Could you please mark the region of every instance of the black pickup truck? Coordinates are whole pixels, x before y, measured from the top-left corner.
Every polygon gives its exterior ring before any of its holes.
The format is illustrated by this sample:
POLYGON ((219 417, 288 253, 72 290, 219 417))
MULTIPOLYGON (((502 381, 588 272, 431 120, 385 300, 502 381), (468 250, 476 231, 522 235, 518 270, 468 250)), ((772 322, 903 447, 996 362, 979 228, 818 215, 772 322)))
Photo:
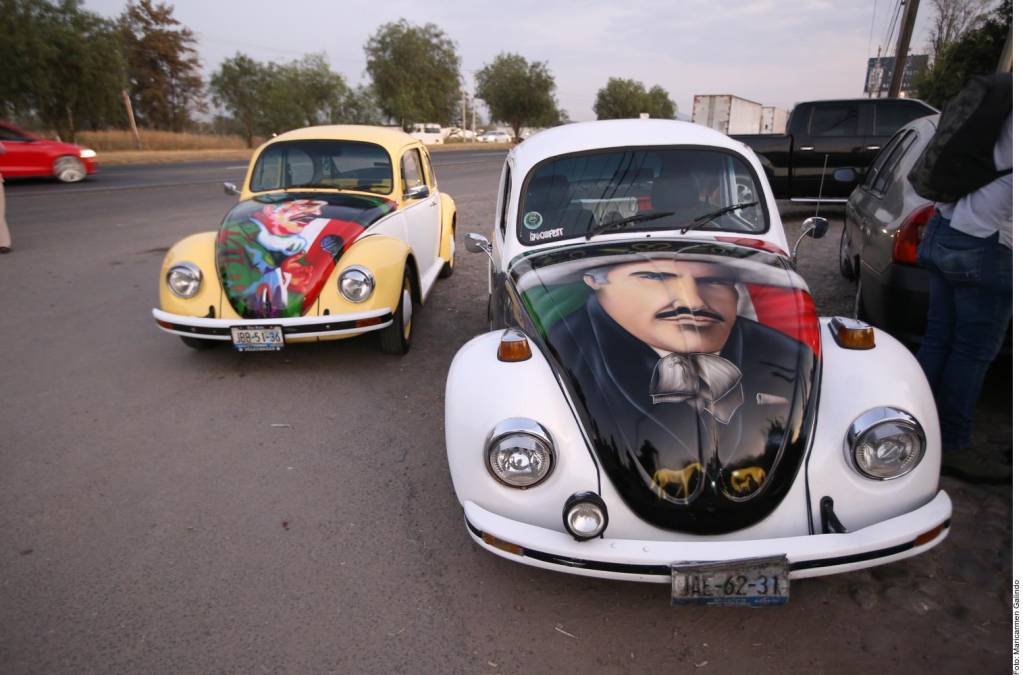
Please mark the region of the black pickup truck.
POLYGON ((760 134, 732 135, 734 139, 746 144, 758 155, 767 174, 775 198, 796 201, 817 201, 819 193, 822 201, 842 202, 848 198, 855 184, 838 182, 833 179, 834 168, 851 167, 862 173, 891 136, 902 126, 914 119, 939 112, 919 100, 890 98, 886 99, 858 99, 803 102, 796 105, 789 118, 785 134, 760 134))

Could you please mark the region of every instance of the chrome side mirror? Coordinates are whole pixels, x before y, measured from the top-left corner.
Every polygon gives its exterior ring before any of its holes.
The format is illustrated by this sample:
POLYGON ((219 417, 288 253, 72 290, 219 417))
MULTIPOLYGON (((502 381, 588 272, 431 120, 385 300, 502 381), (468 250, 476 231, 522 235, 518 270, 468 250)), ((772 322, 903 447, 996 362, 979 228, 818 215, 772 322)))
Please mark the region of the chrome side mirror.
POLYGON ((793 264, 797 264, 799 246, 803 239, 809 236, 815 239, 819 239, 825 236, 829 227, 829 223, 827 219, 819 216, 816 216, 805 219, 802 225, 803 229, 793 248, 792 258, 793 264))
POLYGON ((471 232, 465 234, 464 241, 465 248, 468 252, 473 253, 483 252, 488 254, 492 251, 492 246, 488 239, 483 235, 471 232))
POLYGON ((223 182, 223 189, 225 193, 230 196, 236 196, 241 194, 240 189, 234 184, 230 182, 223 182))
POLYGON ((404 199, 423 199, 429 196, 429 186, 424 184, 424 185, 417 186, 409 189, 404 192, 404 199))

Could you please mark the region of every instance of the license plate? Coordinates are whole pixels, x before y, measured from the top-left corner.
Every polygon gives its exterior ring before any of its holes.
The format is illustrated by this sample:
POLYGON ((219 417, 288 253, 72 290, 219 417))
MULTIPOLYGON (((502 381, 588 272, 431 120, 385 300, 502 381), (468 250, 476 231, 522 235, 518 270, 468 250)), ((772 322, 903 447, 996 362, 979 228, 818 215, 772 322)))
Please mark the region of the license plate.
POLYGON ((672 565, 672 605, 698 604, 703 605, 736 605, 757 606, 785 604, 789 596, 789 565, 786 556, 714 562, 702 562, 696 563, 682 562, 672 565))
POLYGON ((245 326, 245 327, 231 327, 232 342, 237 351, 274 351, 281 350, 284 346, 283 332, 281 326, 245 326))

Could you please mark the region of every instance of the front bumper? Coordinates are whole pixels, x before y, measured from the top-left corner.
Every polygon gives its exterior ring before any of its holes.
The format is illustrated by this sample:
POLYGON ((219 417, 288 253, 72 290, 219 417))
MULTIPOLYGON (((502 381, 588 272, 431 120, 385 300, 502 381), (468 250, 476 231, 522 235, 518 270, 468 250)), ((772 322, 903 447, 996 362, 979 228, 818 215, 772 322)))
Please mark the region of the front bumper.
POLYGON ((478 544, 499 556, 541 568, 588 576, 622 580, 671 583, 671 564, 682 562, 713 562, 782 555, 788 558, 791 578, 803 578, 841 573, 888 563, 916 555, 936 546, 947 536, 951 514, 951 501, 946 492, 940 490, 930 502, 911 512, 853 532, 743 541, 649 541, 601 538, 577 543, 568 533, 525 524, 489 512, 472 502, 463 504, 467 528, 478 544))
POLYGON ((339 337, 383 329, 393 322, 393 314, 388 308, 356 313, 261 319, 223 319, 178 315, 153 308, 152 314, 159 328, 169 333, 200 339, 231 341, 231 327, 258 326, 281 326, 285 341, 314 337, 339 337))

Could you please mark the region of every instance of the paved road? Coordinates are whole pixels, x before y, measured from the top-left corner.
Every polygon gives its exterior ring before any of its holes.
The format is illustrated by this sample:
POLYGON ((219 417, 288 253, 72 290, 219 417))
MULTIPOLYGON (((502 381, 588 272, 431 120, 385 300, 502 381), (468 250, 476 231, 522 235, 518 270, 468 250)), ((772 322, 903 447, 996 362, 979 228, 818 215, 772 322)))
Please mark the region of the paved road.
MULTIPOLYGON (((35 182, 8 186, 8 208, 16 252, 0 259, 0 342, 5 356, 0 372, 0 666, 3 673, 382 672, 797 672, 997 672, 1009 664, 1010 491, 943 482, 957 504, 950 539, 933 553, 868 572, 795 582, 790 605, 771 610, 669 609, 667 587, 585 579, 514 565, 477 548, 466 535, 448 477, 443 444, 443 391, 447 367, 461 343, 485 329, 484 258, 461 253, 454 277, 441 282, 416 319, 414 350, 402 359, 382 355, 372 337, 293 348, 280 353, 239 355, 225 348, 198 354, 156 329, 150 317, 162 253, 181 236, 214 227, 232 203, 218 183, 240 177, 239 164, 114 168, 77 187, 35 182)), ((461 230, 484 232, 492 216, 501 153, 465 153, 435 158, 442 186, 458 200, 461 230)), ((853 288, 835 273, 838 227, 824 239, 806 244, 800 265, 823 313, 849 313, 853 288)), ((1009 370, 1001 367, 991 380, 980 414, 980 445, 989 453, 1010 447, 1009 370)), ((791 212, 790 237, 800 214, 791 212)))

